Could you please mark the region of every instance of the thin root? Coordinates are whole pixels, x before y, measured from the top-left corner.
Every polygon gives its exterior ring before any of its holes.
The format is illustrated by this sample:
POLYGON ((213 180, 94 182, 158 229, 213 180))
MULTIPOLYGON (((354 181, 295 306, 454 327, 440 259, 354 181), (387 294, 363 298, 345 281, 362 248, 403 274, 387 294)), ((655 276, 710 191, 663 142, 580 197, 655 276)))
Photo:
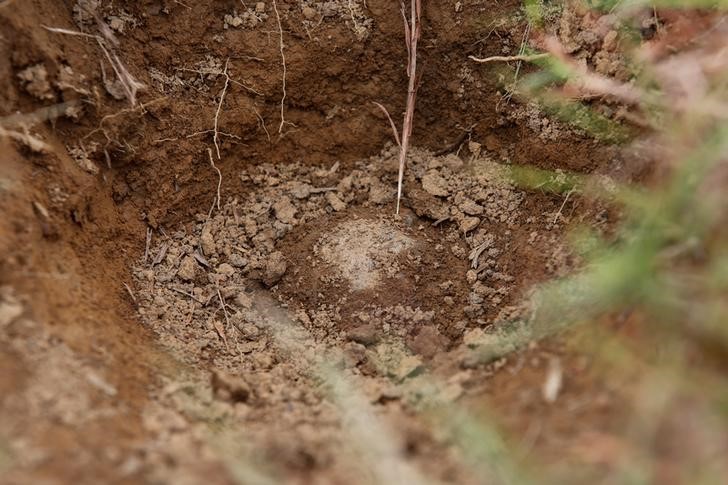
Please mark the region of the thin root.
POLYGON ((285 101, 287 96, 286 87, 287 70, 284 49, 283 33, 280 15, 277 6, 276 0, 273 0, 273 5, 276 16, 279 32, 280 43, 279 42, 282 65, 282 97, 280 103, 280 110, 281 120, 278 132, 280 136, 283 132, 283 129, 286 123, 284 115, 285 105, 285 101))
POLYGON ((479 63, 502 62, 511 62, 515 61, 532 62, 537 60, 549 58, 551 54, 545 53, 539 53, 541 54, 526 55, 504 56, 493 56, 485 58, 480 58, 473 56, 469 56, 469 59, 479 63))
POLYGON ((215 204, 219 212, 220 210, 221 188, 222 180, 222 176, 221 172, 215 164, 213 158, 212 154, 212 150, 208 148, 208 152, 210 163, 213 168, 218 174, 218 180, 216 200, 215 204))
MULTIPOLYGON (((230 82, 230 78, 228 74, 229 58, 226 61, 225 67, 223 73, 225 77, 225 83, 222 91, 220 97, 214 120, 214 134, 213 139, 215 147, 218 160, 221 158, 219 146, 219 118, 222 107, 227 90, 230 82)), ((219 193, 218 195, 218 210, 219 208, 219 193)))

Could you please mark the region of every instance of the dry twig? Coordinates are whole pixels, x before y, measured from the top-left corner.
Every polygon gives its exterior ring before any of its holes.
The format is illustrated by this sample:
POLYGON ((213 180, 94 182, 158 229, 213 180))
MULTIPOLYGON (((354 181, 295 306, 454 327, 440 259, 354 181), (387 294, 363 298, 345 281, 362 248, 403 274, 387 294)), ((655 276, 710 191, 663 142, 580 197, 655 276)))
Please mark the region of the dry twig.
POLYGON ((199 299, 191 293, 185 291, 178 288, 172 287, 168 287, 168 289, 177 293, 184 295, 201 304, 204 306, 208 303, 199 299))
POLYGON ((565 206, 575 189, 572 188, 567 194, 564 200, 554 218, 551 225, 555 225, 558 221, 559 217, 561 217, 565 206))
POLYGON ((137 300, 131 288, 127 283, 123 283, 123 285, 133 302, 135 305, 137 302, 137 300))
POLYGON ((148 262, 150 254, 150 250, 153 232, 152 228, 151 227, 147 227, 146 232, 145 244, 144 261, 145 266, 148 262))
POLYGON ((219 286, 217 289, 217 294, 225 317, 226 325, 223 329, 217 320, 214 320, 213 324, 224 342, 226 349, 229 349, 228 343, 226 335, 226 329, 230 327, 230 323, 229 316, 227 311, 225 302, 220 291, 219 286))

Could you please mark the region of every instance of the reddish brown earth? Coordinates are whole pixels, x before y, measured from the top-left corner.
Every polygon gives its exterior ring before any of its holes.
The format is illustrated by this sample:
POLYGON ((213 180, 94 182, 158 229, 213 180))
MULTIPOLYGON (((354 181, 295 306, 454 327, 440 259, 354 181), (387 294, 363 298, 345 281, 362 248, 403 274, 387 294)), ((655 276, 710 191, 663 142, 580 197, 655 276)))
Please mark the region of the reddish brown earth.
MULTIPOLYGON (((166 292, 160 302, 135 271, 144 270, 145 234, 152 231, 151 258, 180 231, 198 238, 219 182, 207 156, 224 76, 176 70, 229 65, 230 82, 219 114, 221 145, 222 203, 242 200, 261 187, 248 177, 269 163, 272 188, 339 164, 337 173, 317 178, 319 188, 335 185, 364 162, 383 165, 371 173, 384 187, 394 188, 388 123, 371 101, 383 103, 394 115, 403 111, 405 77, 401 18, 395 1, 367 0, 367 9, 349 12, 345 2, 279 2, 287 72, 284 128, 279 136, 282 70, 276 18, 269 0, 257 25, 225 26, 225 16, 245 11, 240 2, 178 2, 169 0, 101 2, 97 14, 115 29, 118 55, 134 77, 146 85, 135 108, 105 90, 100 62, 111 81, 114 73, 94 40, 46 31, 43 26, 99 33, 93 18, 80 22, 75 1, 11 0, 0 3, 0 115, 6 121, 56 103, 75 101, 82 107, 76 118, 61 116, 29 128, 52 148, 38 154, 23 144, 0 136, 0 285, 3 289, 0 336, 0 483, 180 483, 245 481, 235 465, 262 455, 281 478, 294 482, 345 483, 354 469, 336 455, 339 426, 326 422, 327 404, 295 359, 275 347, 271 336, 241 364, 212 327, 194 327, 182 337, 153 323, 206 322, 223 314, 213 309, 184 310, 193 300, 166 292), (250 421, 253 453, 209 442, 208 431, 250 421), (237 399, 235 375, 248 373, 248 385, 292 386, 294 398, 278 390, 265 397, 237 399), (278 419, 291 405, 312 428, 288 429, 278 419), (49 84, 29 83, 18 74, 42 65, 49 84), (86 150, 91 166, 71 157, 75 146, 86 150), (149 313, 163 303, 166 313, 150 324, 149 313), (61 73, 71 67, 71 85, 61 83, 61 73), (295 163, 302 168, 282 175, 276 171, 295 163), (227 374, 210 381, 220 368, 227 374)), ((472 286, 465 278, 469 261, 450 247, 471 251, 456 218, 433 227, 432 207, 438 198, 425 190, 422 177, 435 151, 455 152, 466 162, 477 159, 630 178, 644 167, 626 169, 617 150, 551 121, 550 138, 540 137, 522 104, 502 104, 497 69, 475 65, 467 57, 517 52, 524 26, 514 15, 520 2, 465 2, 460 12, 449 2, 425 2, 422 48, 423 79, 418 101, 413 143, 422 149, 422 172, 407 179, 404 220, 393 223, 422 244, 401 262, 406 281, 386 280, 382 286, 355 295, 339 280, 322 281, 308 265, 316 244, 343 221, 390 219, 391 198, 369 204, 370 187, 339 191, 348 208, 336 213, 321 193, 307 219, 271 241, 287 260, 288 272, 273 282, 276 301, 310 310, 325 301, 340 317, 315 345, 345 346, 355 313, 369 305, 437 311, 447 295, 455 302, 418 341, 418 328, 409 328, 399 336, 441 376, 449 378, 461 371, 457 353, 467 330, 491 324, 503 308, 495 305, 459 327, 472 286), (455 283, 446 291, 438 286, 450 278, 455 283)), ((612 439, 611 430, 620 420, 621 376, 606 380, 562 343, 550 342, 472 371, 458 383, 466 408, 494 410, 516 441, 548 463, 558 461, 562 446, 576 462, 592 463, 587 450, 612 439), (557 405, 544 402, 540 389, 553 359, 559 360, 567 380, 557 405)), ((604 226, 601 209, 586 201, 533 191, 523 193, 518 220, 481 224, 499 240, 497 263, 516 281, 497 305, 517 305, 532 286, 576 264, 568 255, 549 266, 567 228, 579 222, 604 226), (526 243, 534 230, 549 235, 536 244, 526 243)), ((442 480, 469 479, 402 397, 384 397, 377 404, 404 436, 400 451, 406 459, 442 480)), ((265 280, 265 266, 232 279, 249 290, 265 291, 249 282, 265 280)), ((352 373, 377 383, 377 369, 362 359, 352 373)), ((169 271, 175 279, 181 261, 168 258, 152 271, 169 271)), ((230 205, 214 213, 224 228, 234 216, 230 205)), ((191 287, 214 289, 203 277, 191 287)), ((461 189, 455 181, 448 196, 461 189)))

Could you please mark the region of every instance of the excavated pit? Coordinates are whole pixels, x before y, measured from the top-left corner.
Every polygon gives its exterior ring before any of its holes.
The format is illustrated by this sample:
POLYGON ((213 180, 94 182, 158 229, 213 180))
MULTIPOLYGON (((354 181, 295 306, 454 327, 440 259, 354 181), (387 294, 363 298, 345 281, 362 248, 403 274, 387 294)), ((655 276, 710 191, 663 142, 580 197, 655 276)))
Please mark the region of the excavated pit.
MULTIPOLYGON (((361 2, 280 2, 287 63, 286 121, 279 132, 282 72, 275 17, 268 1, 260 12, 231 1, 211 4, 159 0, 100 2, 99 15, 114 28, 120 57, 146 86, 136 107, 116 97, 98 66, 104 54, 88 39, 50 33, 40 25, 95 32, 95 19, 78 14, 78 2, 35 1, 0 4, 2 91, 2 115, 33 112, 51 103, 76 101, 83 108, 32 128, 52 149, 41 154, 3 137, 0 200, 7 215, 0 220, 0 328, 0 366, 11 374, 0 382, 3 399, 0 421, 0 471, 7 447, 10 484, 45 480, 173 483, 190 482, 229 483, 261 468, 290 483, 353 483, 368 466, 348 435, 351 407, 337 407, 314 369, 334 350, 334 366, 352 379, 358 391, 395 430, 394 453, 446 482, 471 480, 451 451, 414 412, 432 378, 445 383, 444 402, 484 399, 515 421, 515 432, 524 432, 533 409, 542 410, 537 387, 549 361, 549 351, 529 350, 529 365, 507 364, 525 384, 522 389, 497 372, 505 363, 471 369, 463 365, 463 351, 487 330, 525 315, 530 288, 577 266, 565 240, 568 226, 576 220, 602 227, 606 212, 580 199, 515 187, 506 169, 514 164, 583 171, 619 164, 615 152, 525 106, 503 103, 497 73, 467 61, 467 54, 496 54, 519 47, 523 27, 514 2, 471 6, 467 16, 445 1, 425 5, 424 68, 401 217, 394 217, 397 166, 388 123, 371 101, 385 103, 394 115, 402 111, 405 81, 399 5, 388 0, 361 2), (496 45, 480 42, 494 23, 501 26, 496 45), (221 101, 225 80, 219 71, 229 59, 231 83, 221 101), (219 159, 211 132, 219 110, 219 159)), ((547 410, 557 415, 538 445, 544 449, 573 431, 569 411, 547 410)), ((598 410, 584 418, 606 428, 610 423, 598 410)), ((564 355, 564 366, 579 364, 564 355)))

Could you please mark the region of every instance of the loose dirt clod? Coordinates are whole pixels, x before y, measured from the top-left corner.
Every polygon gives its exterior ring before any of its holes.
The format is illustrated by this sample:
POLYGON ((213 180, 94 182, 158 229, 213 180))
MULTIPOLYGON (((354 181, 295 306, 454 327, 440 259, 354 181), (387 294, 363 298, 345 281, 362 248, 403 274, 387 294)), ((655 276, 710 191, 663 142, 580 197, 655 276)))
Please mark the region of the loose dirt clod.
POLYGON ((30 94, 40 100, 51 100, 55 97, 52 91, 51 85, 48 79, 48 73, 46 67, 42 64, 36 64, 38 65, 31 66, 18 73, 17 75, 23 85, 24 89, 30 94))
POLYGON ((397 256, 412 246, 415 242, 395 227, 383 221, 371 221, 351 220, 338 225, 332 230, 331 234, 323 236, 318 242, 315 248, 316 253, 320 255, 323 260, 334 266, 335 272, 348 281, 353 290, 362 290, 376 287, 386 274, 393 275, 397 270, 397 256))

